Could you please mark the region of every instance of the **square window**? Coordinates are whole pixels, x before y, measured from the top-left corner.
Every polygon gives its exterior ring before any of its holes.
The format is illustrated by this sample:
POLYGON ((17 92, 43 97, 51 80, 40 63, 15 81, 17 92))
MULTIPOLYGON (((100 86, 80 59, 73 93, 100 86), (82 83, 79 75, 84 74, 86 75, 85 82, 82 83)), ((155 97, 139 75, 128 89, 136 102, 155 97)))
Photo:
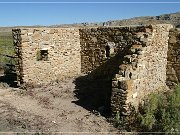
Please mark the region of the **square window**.
POLYGON ((48 50, 41 50, 37 52, 37 60, 40 61, 47 61, 48 59, 48 50))

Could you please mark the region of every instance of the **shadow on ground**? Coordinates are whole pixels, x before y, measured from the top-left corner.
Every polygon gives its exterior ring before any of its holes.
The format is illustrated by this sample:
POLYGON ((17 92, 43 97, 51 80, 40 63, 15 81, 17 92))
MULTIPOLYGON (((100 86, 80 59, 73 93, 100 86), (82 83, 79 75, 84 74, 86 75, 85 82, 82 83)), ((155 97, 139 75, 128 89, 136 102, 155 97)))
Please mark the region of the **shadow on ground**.
POLYGON ((79 100, 73 102, 83 107, 88 110, 92 111, 95 110, 99 112, 103 115, 105 115, 109 116, 111 113, 110 102, 111 94, 112 86, 111 88, 112 79, 114 76, 114 75, 118 73, 119 69, 119 65, 121 65, 123 61, 123 58, 125 54, 125 52, 120 52, 122 53, 118 53, 114 56, 108 59, 107 60, 106 62, 98 67, 94 67, 94 70, 90 73, 84 76, 82 76, 76 79, 74 82, 76 86, 75 95, 78 99, 79 100))
POLYGON ((111 87, 111 80, 105 79, 107 78, 101 79, 93 79, 91 78, 87 75, 83 76, 82 76, 76 79, 75 83, 76 85, 75 96, 79 99, 76 101, 72 101, 76 104, 81 106, 90 111, 97 111, 101 113, 102 115, 106 115, 110 113, 110 105, 111 87))

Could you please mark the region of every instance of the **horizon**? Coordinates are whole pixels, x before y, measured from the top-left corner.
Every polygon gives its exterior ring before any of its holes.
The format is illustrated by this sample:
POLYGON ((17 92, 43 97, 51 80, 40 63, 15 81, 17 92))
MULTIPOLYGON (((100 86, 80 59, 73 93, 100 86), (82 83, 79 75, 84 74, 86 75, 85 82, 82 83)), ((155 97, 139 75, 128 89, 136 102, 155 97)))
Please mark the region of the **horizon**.
POLYGON ((176 0, 172 2, 167 3, 162 0, 152 0, 148 1, 149 3, 142 0, 129 0, 121 4, 122 0, 113 0, 113 2, 106 0, 97 0, 99 1, 91 0, 87 1, 81 0, 78 1, 74 0, 64 1, 66 0, 54 0, 52 3, 48 0, 40 0, 36 1, 34 0, 28 1, 18 0, 17 3, 12 0, 9 0, 5 2, 0 2, 0 7, 1 5, 0 11, 1 15, 0 22, 0 27, 28 26, 42 26, 61 25, 65 24, 88 23, 98 23, 116 20, 120 20, 129 19, 136 17, 151 16, 156 16, 164 14, 168 14, 180 12, 180 3, 176 0), (139 2, 141 3, 134 3, 139 2))

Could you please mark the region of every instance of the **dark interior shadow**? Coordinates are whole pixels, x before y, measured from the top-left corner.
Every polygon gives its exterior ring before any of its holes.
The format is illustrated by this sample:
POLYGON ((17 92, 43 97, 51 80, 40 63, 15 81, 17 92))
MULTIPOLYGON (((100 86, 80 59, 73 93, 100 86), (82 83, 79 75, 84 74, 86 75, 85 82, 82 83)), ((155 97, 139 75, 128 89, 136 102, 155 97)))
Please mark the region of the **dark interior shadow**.
POLYGON ((14 73, 10 72, 6 72, 8 73, 1 73, 0 76, 0 83, 3 82, 1 83, 6 83, 7 84, 11 87, 17 87, 17 76, 15 72, 14 73))
MULTIPOLYGON (((15 62, 16 64, 15 60, 16 60, 14 56, 13 56, 6 55, 2 57, 5 57, 3 61, 2 59, 0 62, 0 83, 3 82, 1 83, 6 83, 11 87, 17 87, 17 78, 16 69, 15 62)), ((1 57, 3 55, 1 54, 0 54, 1 57)))
POLYGON ((94 111, 94 110, 100 113, 101 115, 108 116, 111 114, 110 102, 111 100, 111 93, 112 87, 111 85, 113 76, 118 73, 119 69, 119 65, 122 64, 124 55, 127 54, 127 49, 120 53, 118 53, 113 57, 109 58, 105 63, 95 69, 90 73, 84 76, 82 76, 76 79, 74 83, 75 83, 76 86, 75 95, 78 99, 77 101, 74 101, 72 102, 90 111, 94 111))
POLYGON ((79 99, 76 101, 74 101, 74 103, 81 106, 90 111, 97 111, 103 113, 101 114, 107 113, 108 103, 110 101, 106 101, 108 100, 108 95, 112 94, 111 93, 111 81, 105 78, 103 79, 93 79, 86 75, 87 76, 82 76, 76 79, 75 83, 76 85, 76 90, 74 91, 76 96, 79 99))

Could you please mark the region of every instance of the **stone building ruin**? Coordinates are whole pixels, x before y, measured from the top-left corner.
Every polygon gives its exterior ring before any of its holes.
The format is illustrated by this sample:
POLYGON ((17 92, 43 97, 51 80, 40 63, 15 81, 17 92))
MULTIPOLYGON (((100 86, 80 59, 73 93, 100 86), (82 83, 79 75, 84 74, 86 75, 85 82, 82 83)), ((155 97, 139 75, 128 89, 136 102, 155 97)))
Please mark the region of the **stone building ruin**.
MULTIPOLYGON (((159 25, 139 26, 113 27, 96 27, 88 28, 90 27, 78 28, 27 28, 13 29, 14 44, 16 48, 16 53, 17 61, 16 68, 18 84, 29 83, 39 84, 46 83, 65 77, 70 77, 82 74, 89 74, 93 79, 100 78, 109 78, 112 84, 112 88, 110 93, 111 99, 110 101, 112 112, 116 113, 118 110, 123 114, 127 114, 127 108, 129 103, 135 106, 148 94, 155 91, 165 86, 168 81, 169 86, 173 85, 173 76, 179 75, 180 67, 179 60, 170 59, 176 57, 173 52, 174 50, 172 46, 177 43, 169 43, 170 53, 168 49, 168 44, 169 34, 169 30, 173 27, 168 24, 157 24, 159 25)), ((176 77, 176 82, 178 82, 180 78, 176 77)), ((180 49, 177 45, 176 48, 180 49)))

